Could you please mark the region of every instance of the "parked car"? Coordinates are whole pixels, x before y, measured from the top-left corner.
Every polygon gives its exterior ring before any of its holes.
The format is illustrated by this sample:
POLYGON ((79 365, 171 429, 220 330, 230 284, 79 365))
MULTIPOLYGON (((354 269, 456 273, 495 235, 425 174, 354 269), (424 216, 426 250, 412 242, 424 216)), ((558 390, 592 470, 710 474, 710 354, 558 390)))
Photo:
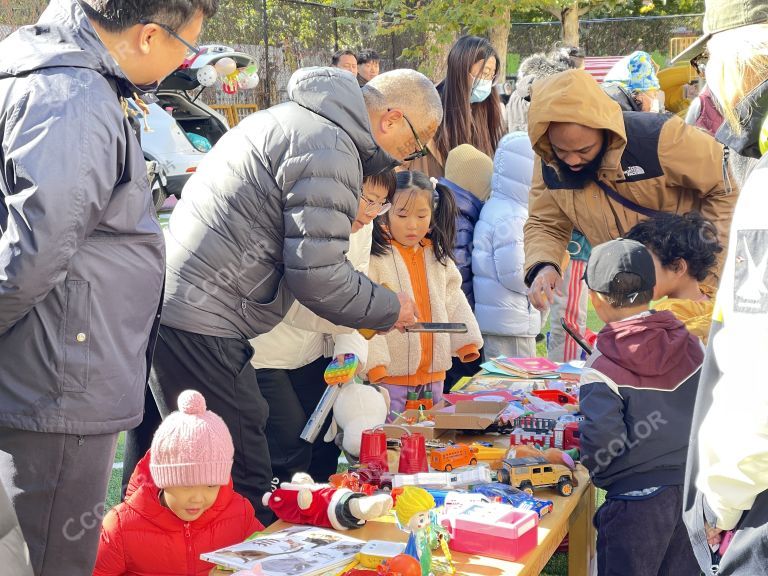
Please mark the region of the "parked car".
MULTIPOLYGON (((156 161, 158 165, 158 176, 153 183, 153 193, 156 207, 160 207, 169 195, 179 198, 184 186, 206 153, 230 128, 226 118, 198 99, 204 89, 197 78, 198 69, 206 65, 215 65, 218 60, 227 57, 234 59, 239 69, 253 65, 253 57, 223 45, 205 45, 200 47, 200 52, 192 61, 187 61, 161 83, 156 93, 147 95, 143 99, 147 107, 140 106, 133 100, 127 101, 142 126, 141 142, 146 161, 156 161), (146 117, 142 108, 147 108, 149 113, 146 117)), ((208 90, 218 89, 214 86, 208 90)))

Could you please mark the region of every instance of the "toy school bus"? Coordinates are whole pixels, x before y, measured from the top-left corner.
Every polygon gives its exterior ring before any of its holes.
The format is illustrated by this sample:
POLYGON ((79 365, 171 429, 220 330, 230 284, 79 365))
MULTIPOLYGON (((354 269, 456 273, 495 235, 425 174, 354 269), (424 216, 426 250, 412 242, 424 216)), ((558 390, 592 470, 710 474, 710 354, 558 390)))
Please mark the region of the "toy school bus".
POLYGON ((449 471, 462 466, 477 464, 477 460, 475 450, 464 444, 456 444, 444 448, 432 449, 430 456, 430 465, 434 470, 449 471))

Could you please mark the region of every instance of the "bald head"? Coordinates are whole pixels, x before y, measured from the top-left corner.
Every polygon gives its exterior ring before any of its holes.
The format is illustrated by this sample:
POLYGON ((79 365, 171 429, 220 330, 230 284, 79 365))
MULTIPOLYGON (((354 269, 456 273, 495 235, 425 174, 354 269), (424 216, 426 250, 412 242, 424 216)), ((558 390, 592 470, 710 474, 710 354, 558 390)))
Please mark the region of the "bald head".
POLYGON ((432 138, 442 120, 443 113, 440 97, 431 81, 421 73, 407 69, 396 69, 379 75, 372 79, 362 89, 375 141, 388 153, 400 161, 419 147, 416 136, 421 144, 425 144, 432 138), (414 134, 408 123, 413 126, 414 134))

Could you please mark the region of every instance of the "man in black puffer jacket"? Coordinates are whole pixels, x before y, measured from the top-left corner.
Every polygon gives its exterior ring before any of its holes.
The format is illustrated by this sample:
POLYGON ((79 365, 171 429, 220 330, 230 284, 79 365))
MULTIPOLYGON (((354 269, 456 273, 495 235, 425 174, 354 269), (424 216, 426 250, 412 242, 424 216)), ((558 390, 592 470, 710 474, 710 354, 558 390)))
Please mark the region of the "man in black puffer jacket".
POLYGON ((405 326, 415 320, 415 304, 406 296, 383 288, 356 271, 346 258, 351 225, 357 212, 363 176, 389 170, 407 158, 420 155, 443 117, 439 98, 431 82, 417 71, 399 70, 378 76, 361 91, 351 74, 331 68, 313 68, 296 71, 287 86, 290 101, 252 115, 226 134, 200 164, 172 215, 167 233, 167 283, 162 322, 150 383, 161 415, 168 415, 182 389, 195 388, 205 395, 210 409, 222 416, 229 427, 235 443, 234 488, 250 500, 265 524, 272 514, 261 505, 262 495, 270 490, 271 466, 264 432, 268 410, 249 362, 253 353, 248 339, 267 332, 283 318, 295 298, 314 313, 338 325, 379 330, 405 326))

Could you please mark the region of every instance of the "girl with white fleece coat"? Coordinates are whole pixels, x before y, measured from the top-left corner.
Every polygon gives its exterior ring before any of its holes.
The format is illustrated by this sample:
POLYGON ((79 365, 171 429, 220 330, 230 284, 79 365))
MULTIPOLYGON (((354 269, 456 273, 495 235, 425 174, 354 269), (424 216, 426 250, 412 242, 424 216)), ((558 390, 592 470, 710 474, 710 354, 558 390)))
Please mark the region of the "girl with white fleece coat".
POLYGON ((409 391, 425 399, 430 391, 434 404, 441 399, 446 370, 451 367, 452 357, 456 356, 464 362, 476 360, 483 343, 479 328, 465 295, 461 288, 461 276, 452 257, 456 228, 456 205, 451 191, 419 172, 402 171, 397 174, 397 187, 390 201, 393 208, 374 222, 372 255, 368 275, 374 281, 410 295, 416 303, 419 320, 423 322, 450 322, 467 324, 468 333, 402 333, 395 331, 374 336, 369 343, 367 379, 388 388, 391 400, 390 417, 404 409, 409 391))

